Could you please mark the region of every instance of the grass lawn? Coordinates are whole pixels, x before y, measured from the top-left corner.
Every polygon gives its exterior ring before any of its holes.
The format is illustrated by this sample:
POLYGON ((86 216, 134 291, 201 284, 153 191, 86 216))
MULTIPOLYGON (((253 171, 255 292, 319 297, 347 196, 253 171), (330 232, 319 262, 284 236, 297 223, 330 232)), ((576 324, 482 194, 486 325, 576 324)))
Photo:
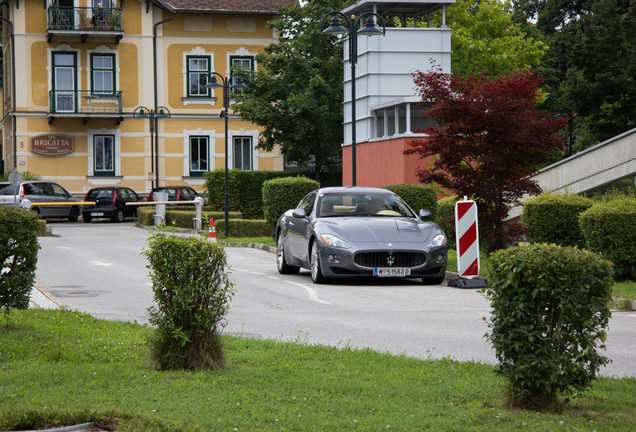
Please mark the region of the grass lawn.
POLYGON ((296 343, 233 337, 224 337, 227 370, 212 372, 159 372, 151 365, 146 339, 153 330, 149 327, 128 323, 97 320, 79 312, 35 310, 12 312, 9 328, 0 323, 0 430, 22 427, 27 429, 65 423, 77 423, 105 419, 116 420, 120 431, 413 431, 632 431, 636 422, 636 378, 615 379, 603 377, 596 381, 591 390, 576 397, 559 412, 547 414, 504 408, 506 381, 494 374, 492 365, 445 360, 422 360, 365 350, 341 349, 296 343))

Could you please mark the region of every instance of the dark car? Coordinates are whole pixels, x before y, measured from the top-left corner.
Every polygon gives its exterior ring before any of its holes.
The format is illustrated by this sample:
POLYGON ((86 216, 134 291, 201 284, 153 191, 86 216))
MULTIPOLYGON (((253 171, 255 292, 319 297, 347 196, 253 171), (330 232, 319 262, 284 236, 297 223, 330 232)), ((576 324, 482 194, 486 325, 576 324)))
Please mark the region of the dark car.
POLYGON ((333 187, 314 190, 302 199, 296 209, 287 210, 279 219, 276 230, 278 271, 282 274, 297 273, 300 268, 310 269, 313 283, 323 283, 333 278, 364 277, 398 277, 421 278, 424 283, 439 284, 444 280, 446 270, 448 249, 446 235, 437 224, 422 220, 431 214, 426 210, 420 210, 419 216, 397 195, 385 189, 362 187, 333 187))
POLYGON ((37 213, 40 217, 45 219, 52 218, 66 218, 72 222, 77 222, 80 212, 80 206, 71 204, 66 205, 63 203, 68 203, 79 202, 69 192, 60 185, 56 183, 48 181, 25 181, 15 186, 8 183, 0 183, 0 203, 5 204, 13 204, 16 198, 18 204, 22 204, 23 200, 28 199, 31 203, 31 210, 37 213), (38 205, 38 203, 42 203, 47 205, 38 205))
POLYGON ((168 194, 168 201, 192 201, 196 198, 200 196, 194 189, 188 186, 168 186, 164 187, 157 187, 152 189, 148 194, 147 201, 155 201, 154 196, 154 192, 164 192, 168 194))
POLYGON ((83 207, 82 214, 83 220, 87 223, 91 222, 93 218, 109 218, 113 222, 123 222, 126 217, 135 217, 138 206, 125 205, 128 203, 141 201, 140 197, 132 189, 125 187, 98 187, 88 191, 84 198, 84 201, 96 203, 93 205, 87 205, 83 207))

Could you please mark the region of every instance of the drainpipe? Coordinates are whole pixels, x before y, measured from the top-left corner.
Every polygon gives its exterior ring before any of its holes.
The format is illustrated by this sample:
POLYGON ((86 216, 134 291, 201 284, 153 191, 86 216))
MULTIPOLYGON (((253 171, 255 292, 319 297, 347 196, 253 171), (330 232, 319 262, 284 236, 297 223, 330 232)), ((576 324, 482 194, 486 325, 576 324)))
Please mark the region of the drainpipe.
MULTIPOLYGON (((10 54, 12 62, 11 68, 12 94, 11 93, 12 101, 11 113, 13 120, 13 166, 14 170, 17 170, 17 131, 16 108, 16 90, 15 67, 16 60, 15 59, 15 43, 13 27, 13 22, 3 16, 0 16, 0 20, 7 23, 9 25, 11 49, 10 54)), ((1 5, 6 6, 4 2, 1 5)), ((6 101, 6 95, 4 95, 5 99, 6 101)), ((3 111, 4 109, 4 102, 3 104, 3 111)), ((6 83, 6 76, 5 81, 6 83)))
MULTIPOLYGON (((155 115, 158 104, 158 94, 157 71, 157 49, 156 45, 157 35, 157 27, 175 18, 176 14, 171 11, 172 15, 166 19, 155 23, 153 29, 153 64, 154 98, 154 107, 155 115)), ((159 141, 157 123, 157 117, 153 115, 149 120, 154 123, 155 140, 154 141, 155 149, 150 151, 154 151, 155 173, 155 187, 159 187, 159 158, 158 143, 159 141)))

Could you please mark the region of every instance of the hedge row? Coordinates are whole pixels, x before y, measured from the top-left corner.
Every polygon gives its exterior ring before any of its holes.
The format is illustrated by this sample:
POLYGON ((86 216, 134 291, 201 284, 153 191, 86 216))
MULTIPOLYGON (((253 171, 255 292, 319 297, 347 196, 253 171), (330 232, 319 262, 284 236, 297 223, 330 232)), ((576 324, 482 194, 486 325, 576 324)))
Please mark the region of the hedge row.
MULTIPOLYGON (((228 171, 228 185, 229 209, 241 212, 246 219, 262 219, 264 215, 263 196, 262 191, 264 182, 277 178, 298 177, 313 177, 313 173, 302 171, 247 171, 235 169, 228 171)), ((204 173, 205 185, 207 192, 209 205, 215 210, 222 210, 224 206, 225 176, 225 170, 220 169, 204 173)), ((321 186, 330 186, 341 185, 341 173, 336 171, 331 173, 320 173, 324 179, 321 186)))
POLYGON ((523 226, 528 230, 527 239, 534 243, 552 243, 562 246, 575 246, 596 252, 614 263, 615 275, 616 280, 636 279, 636 198, 628 196, 614 198, 610 201, 596 202, 588 198, 575 195, 558 195, 546 194, 525 201, 522 217, 523 226))
POLYGON ((580 229, 586 241, 586 246, 590 250, 598 253, 614 263, 615 275, 616 280, 636 279, 636 199, 625 197, 606 202, 598 203, 581 214, 579 220, 580 229))
POLYGON ((543 194, 525 201, 522 216, 522 224, 528 230, 527 240, 532 243, 552 243, 563 246, 576 246, 580 248, 585 247, 585 240, 579 228, 578 218, 581 213, 593 206, 594 202, 590 199, 579 195, 571 194, 543 194))
MULTIPOLYGON (((241 219, 241 212, 229 212, 229 231, 228 233, 230 237, 262 237, 271 236, 270 230, 265 220, 249 219, 241 219)), ((193 220, 194 214, 194 210, 177 210, 167 209, 165 225, 189 229, 193 229, 194 225, 193 220)), ((215 230, 218 239, 224 237, 225 217, 224 212, 213 212, 207 211, 202 213, 202 231, 207 232, 209 226, 210 218, 213 218, 215 230)), ((143 225, 153 226, 154 222, 153 214, 156 212, 151 208, 139 208, 137 212, 138 222, 143 225)))

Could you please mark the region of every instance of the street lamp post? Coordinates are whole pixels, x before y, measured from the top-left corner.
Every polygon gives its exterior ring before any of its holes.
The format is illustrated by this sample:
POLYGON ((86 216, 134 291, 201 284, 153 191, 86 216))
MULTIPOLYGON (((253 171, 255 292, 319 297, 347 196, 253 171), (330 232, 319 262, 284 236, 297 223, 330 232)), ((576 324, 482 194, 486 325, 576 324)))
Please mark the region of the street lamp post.
POLYGON ((344 13, 333 11, 326 14, 321 21, 321 33, 334 35, 347 34, 349 41, 349 59, 351 66, 351 102, 352 150, 352 186, 356 186, 356 74, 355 69, 357 61, 357 34, 370 36, 379 35, 385 36, 385 26, 384 19, 376 13, 370 12, 364 12, 358 18, 354 15, 347 17, 344 13), (332 19, 329 27, 325 28, 325 22, 330 15, 332 19), (365 16, 367 20, 364 27, 357 29, 365 16), (347 27, 342 26, 340 23, 341 18, 346 21, 347 27), (374 19, 375 16, 380 22, 382 27, 378 26, 374 19))
POLYGON ((228 180, 229 161, 228 138, 228 125, 230 94, 230 88, 235 89, 243 89, 248 87, 242 80, 250 81, 246 75, 240 72, 232 71, 229 76, 224 76, 216 72, 212 72, 207 75, 208 82, 205 85, 206 88, 221 88, 223 91, 223 110, 221 115, 224 119, 225 127, 225 161, 224 194, 224 231, 225 237, 228 237, 229 231, 229 203, 228 180), (229 84, 235 77, 237 78, 233 84, 229 84))
POLYGON ((154 133, 156 128, 156 123, 158 118, 169 118, 171 115, 170 111, 165 106, 161 106, 151 109, 144 106, 137 106, 133 113, 133 118, 149 118, 150 122, 151 148, 151 152, 154 152, 154 167, 155 179, 153 187, 159 187, 158 152, 158 139, 155 143, 154 133))

